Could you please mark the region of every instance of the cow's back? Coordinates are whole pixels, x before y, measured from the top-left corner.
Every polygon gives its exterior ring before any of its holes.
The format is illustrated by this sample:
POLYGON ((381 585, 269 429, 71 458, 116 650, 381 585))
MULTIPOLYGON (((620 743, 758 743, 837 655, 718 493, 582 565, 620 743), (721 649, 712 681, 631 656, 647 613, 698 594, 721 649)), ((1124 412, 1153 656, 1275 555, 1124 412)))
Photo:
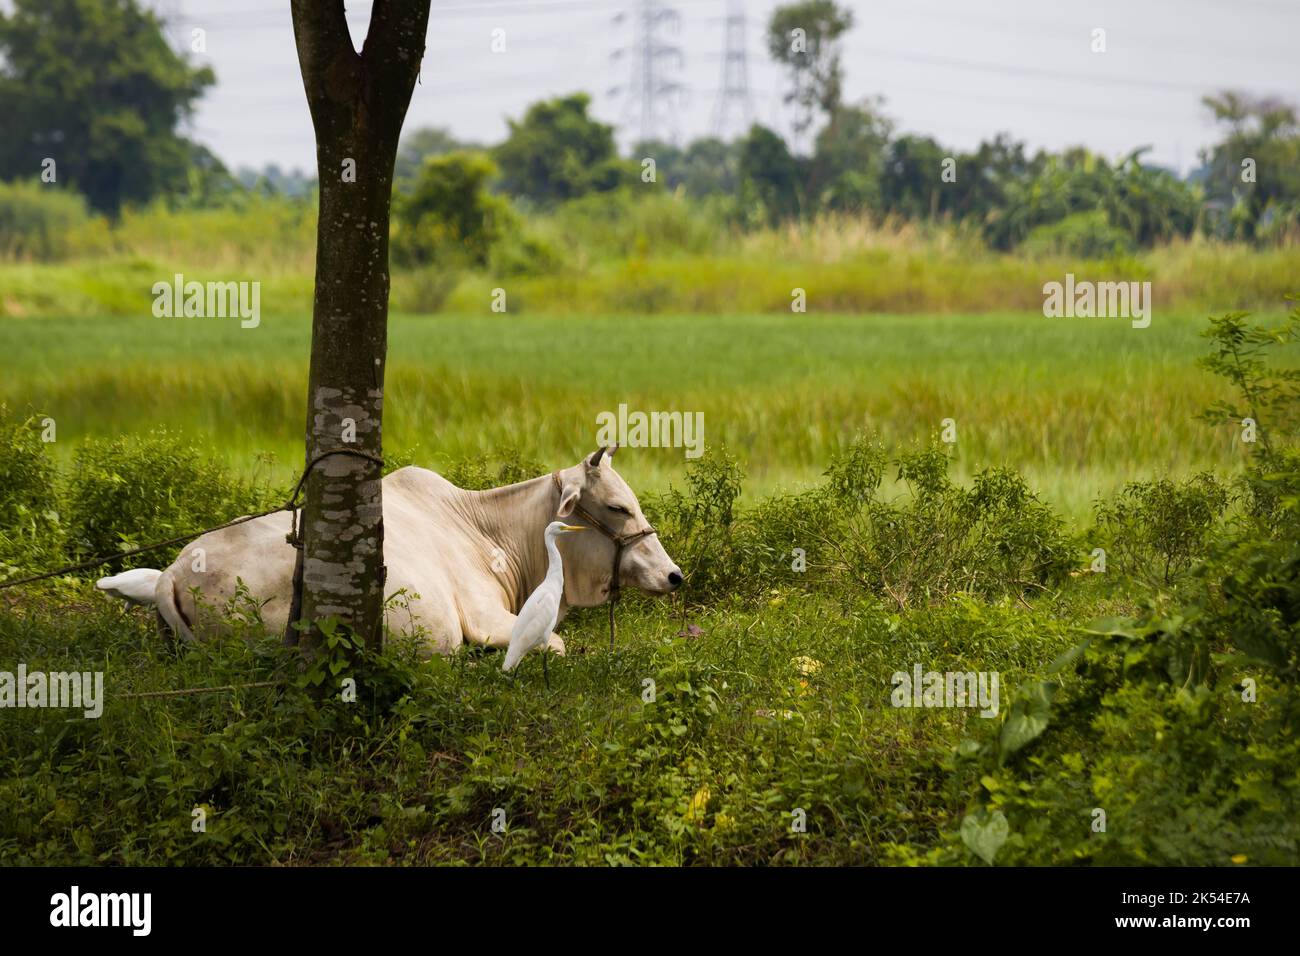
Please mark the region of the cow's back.
POLYGON ((212 632, 229 610, 246 613, 251 610, 248 604, 236 599, 240 583, 246 588, 250 600, 260 605, 260 614, 268 629, 274 632, 283 632, 287 624, 296 552, 286 539, 292 525, 289 512, 279 512, 205 534, 186 546, 168 569, 178 608, 196 635, 212 632), (202 595, 197 601, 192 592, 195 588, 202 595))
POLYGON ((433 471, 409 465, 388 475, 384 484, 384 555, 388 574, 385 586, 385 597, 394 596, 387 615, 390 630, 396 633, 416 632, 435 651, 446 653, 458 648, 464 639, 464 612, 459 599, 486 575, 482 560, 482 548, 457 508, 463 492, 433 471))
MULTIPOLYGON (((385 477, 383 485, 386 579, 384 597, 405 591, 387 611, 388 626, 395 632, 418 632, 436 651, 447 652, 459 646, 462 636, 448 567, 461 559, 459 532, 447 530, 447 504, 457 492, 455 486, 427 468, 405 467, 385 477)), ((168 569, 178 608, 196 634, 211 633, 232 606, 236 613, 249 607, 236 599, 241 582, 252 600, 261 606, 260 616, 271 633, 283 633, 288 619, 296 552, 287 539, 292 523, 289 512, 279 512, 203 535, 185 548, 168 569), (191 592, 197 588, 202 597, 197 602, 191 592)))

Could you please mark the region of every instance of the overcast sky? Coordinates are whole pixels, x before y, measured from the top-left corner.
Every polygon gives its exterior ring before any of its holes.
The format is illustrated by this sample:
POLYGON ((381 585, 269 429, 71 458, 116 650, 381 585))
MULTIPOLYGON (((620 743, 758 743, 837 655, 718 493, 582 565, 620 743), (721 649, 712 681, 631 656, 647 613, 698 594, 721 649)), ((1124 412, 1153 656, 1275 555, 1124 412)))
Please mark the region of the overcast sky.
MULTIPOLYGON (((1082 144, 1114 158, 1139 145, 1151 145, 1149 160, 1186 171, 1217 134, 1199 100, 1203 93, 1228 87, 1300 101, 1300 0, 895 0, 891 3, 845 0, 856 20, 843 45, 847 98, 880 96, 900 131, 928 134, 956 149, 968 149, 999 131, 1008 131, 1037 149, 1082 144), (1105 29, 1106 53, 1092 53, 1093 30, 1105 29)), ((581 90, 592 93, 596 116, 619 125, 622 145, 634 137, 637 119, 616 87, 628 85, 634 54, 636 16, 639 0, 433 0, 426 57, 405 126, 446 126, 459 138, 491 143, 504 137, 506 122, 539 98, 581 90), (505 53, 492 53, 493 30, 504 30, 505 53)), ((188 48, 194 27, 206 30, 206 52, 193 58, 214 67, 218 82, 199 106, 192 133, 232 167, 270 163, 313 170, 312 133, 296 61, 287 0, 149 0, 170 20, 173 43, 188 48)), ((684 141, 709 132, 722 79, 725 17, 731 5, 744 10, 749 85, 754 119, 787 133, 790 117, 781 104, 784 77, 767 57, 763 36, 766 19, 779 0, 659 0, 679 13, 679 24, 664 23, 659 40, 682 50, 680 69, 664 56, 662 77, 685 87, 681 102, 668 103, 660 132, 684 141)), ((361 42, 369 15, 369 2, 348 3, 354 39, 361 42)))

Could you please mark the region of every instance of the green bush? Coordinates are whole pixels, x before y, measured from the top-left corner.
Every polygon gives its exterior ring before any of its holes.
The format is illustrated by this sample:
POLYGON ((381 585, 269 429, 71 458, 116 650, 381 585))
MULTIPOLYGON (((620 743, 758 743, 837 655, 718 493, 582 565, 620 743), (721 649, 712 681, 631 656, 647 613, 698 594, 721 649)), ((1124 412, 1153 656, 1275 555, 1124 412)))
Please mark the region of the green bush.
POLYGON ((830 492, 842 516, 842 526, 827 544, 831 559, 845 578, 872 592, 885 595, 900 608, 960 592, 987 597, 1018 596, 1059 582, 1072 567, 1071 548, 1060 517, 1030 491, 1022 477, 1008 468, 987 469, 976 474, 969 488, 959 487, 948 476, 949 460, 942 447, 933 445, 896 458, 897 476, 909 493, 895 500, 884 500, 878 493, 885 463, 881 450, 871 450, 867 438, 858 438, 830 468, 830 492))
MULTIPOLYGON (((1260 443, 1249 467, 1249 482, 1270 484, 1274 508, 1265 515, 1246 514, 1224 537, 1203 547, 1206 533, 1227 498, 1221 484, 1201 475, 1180 486, 1160 482, 1136 486, 1112 512, 1149 555, 1163 555, 1162 576, 1206 552, 1177 603, 1167 596, 1145 600, 1134 618, 1098 620, 1083 630, 1088 635, 1049 669, 1050 680, 1022 685, 1000 725, 959 744, 950 767, 957 778, 979 785, 965 817, 925 859, 931 862, 992 862, 1016 864, 1292 865, 1300 849, 1300 579, 1300 469, 1278 444, 1260 443)), ((1247 408, 1282 407, 1288 377, 1270 378, 1268 352, 1292 339, 1245 325, 1236 317, 1214 321, 1209 334, 1221 351, 1237 358, 1211 367, 1237 387, 1247 408), (1258 345, 1241 364, 1243 341, 1258 345)), ((917 854, 900 846, 898 859, 915 863, 917 854)))
POLYGON ((541 228, 556 235, 555 243, 559 248, 581 250, 592 262, 621 258, 663 257, 678 254, 714 252, 724 237, 724 230, 709 206, 689 200, 682 194, 669 193, 652 185, 628 186, 613 192, 587 196, 564 203, 540 221, 541 228))
POLYGON ((51 261, 63 259, 76 250, 76 232, 87 228, 92 221, 83 198, 77 193, 55 184, 43 185, 33 182, 0 182, 0 259, 16 259, 51 261))
POLYGON ((1107 568, 1156 586, 1168 587, 1185 574, 1203 557, 1212 532, 1224 516, 1234 497, 1230 488, 1207 471, 1178 482, 1164 477, 1158 480, 1130 482, 1110 501, 1099 500, 1094 508, 1098 537, 1107 551, 1107 568))
POLYGON ((1220 400, 1200 414, 1202 420, 1214 425, 1229 424, 1252 452, 1258 466, 1247 470, 1244 481, 1248 501, 1247 512, 1256 520, 1270 526, 1281 517, 1294 517, 1294 513, 1281 510, 1285 500, 1272 476, 1296 470, 1300 455, 1294 439, 1300 431, 1300 371, 1293 360, 1285 363, 1276 354, 1280 347, 1300 342, 1300 306, 1293 307, 1281 326, 1261 327, 1246 322, 1247 312, 1234 312, 1210 319, 1210 327, 1201 333, 1213 343, 1213 352, 1199 360, 1198 365, 1228 382, 1237 394, 1230 400, 1220 400), (1253 440, 1247 441, 1248 428, 1253 440))
POLYGON ((427 158, 409 194, 398 197, 394 210, 392 240, 393 262, 407 270, 394 276, 394 307, 404 312, 429 313, 439 311, 456 288, 466 270, 488 270, 496 277, 543 275, 557 271, 563 260, 554 246, 531 230, 513 210, 507 197, 491 194, 487 186, 497 175, 497 167, 486 154, 463 151, 427 158))
POLYGON ((1061 684, 1041 682, 1024 686, 1000 728, 959 748, 954 770, 980 778, 978 796, 959 833, 949 833, 947 848, 932 855, 933 862, 969 860, 1032 865, 1079 863, 1165 865, 1293 864, 1300 849, 1300 672, 1300 547, 1293 541, 1245 540, 1207 564, 1198 600, 1175 610, 1150 605, 1134 620, 1105 620, 1092 625, 1090 636, 1060 660, 1061 684))
POLYGON ((560 272, 565 263, 563 254, 553 243, 532 231, 531 226, 521 225, 507 231, 493 248, 489 264, 491 274, 495 277, 508 278, 519 276, 543 276, 560 272))
MULTIPOLYGON (((144 438, 126 437, 110 441, 87 441, 77 449, 68 483, 66 510, 69 554, 78 558, 111 554, 215 525, 265 507, 268 496, 263 489, 235 480, 203 450, 163 430, 144 438)), ((120 562, 111 562, 95 574, 105 574, 121 567, 120 562)))
POLYGON ((1090 259, 1106 259, 1134 252, 1135 244, 1127 233, 1111 225, 1105 211, 1098 209, 1073 214, 1053 223, 1037 226, 1028 234, 1021 248, 1030 255, 1074 256, 1090 259))
POLYGON ((468 266, 481 267, 487 264, 493 247, 505 233, 520 226, 506 198, 491 194, 486 187, 499 171, 491 159, 484 153, 462 151, 427 158, 411 192, 398 198, 393 213, 392 253, 394 262, 401 266, 424 266, 437 263, 443 269, 468 266))
POLYGON ((441 310, 450 296, 460 284, 463 274, 459 269, 442 265, 429 265, 393 274, 392 280, 391 305, 394 311, 415 314, 431 314, 441 310))
POLYGON ((41 437, 43 424, 34 417, 23 420, 16 420, 5 406, 0 405, 0 568, 9 568, 12 574, 0 569, 0 578, 18 576, 18 571, 43 566, 48 558, 59 554, 62 536, 56 491, 56 468, 41 437))
POLYGON ((937 445, 903 455, 893 461, 905 493, 892 500, 881 496, 881 482, 890 461, 884 448, 865 436, 854 440, 827 470, 828 482, 804 493, 774 497, 744 512, 735 508, 744 477, 739 465, 724 453, 707 455, 688 466, 687 487, 651 501, 647 507, 668 548, 686 571, 692 596, 755 596, 775 586, 808 588, 828 581, 847 591, 886 597, 902 609, 960 592, 988 597, 1017 596, 1044 590, 1063 579, 1073 565, 1072 547, 1059 516, 1030 492, 1022 477, 1007 469, 989 469, 977 474, 969 488, 960 487, 947 478, 949 459, 937 445))
POLYGON ((754 596, 790 588, 812 591, 835 587, 841 583, 833 564, 827 560, 826 537, 836 532, 838 513, 833 498, 820 488, 795 494, 780 494, 765 498, 746 510, 737 529, 730 558, 732 571, 729 587, 736 594, 754 596))
POLYGON ((737 514, 736 505, 745 476, 738 462, 723 449, 706 449, 705 455, 687 464, 686 489, 672 488, 663 496, 647 496, 643 506, 649 520, 658 530, 665 547, 683 570, 692 597, 718 596, 737 587, 739 570, 735 561, 733 527, 737 514))
POLYGON ((540 463, 524 456, 515 449, 507 448, 495 455, 486 454, 454 461, 441 470, 442 476, 458 487, 470 490, 483 490, 525 481, 546 473, 547 469, 540 463))

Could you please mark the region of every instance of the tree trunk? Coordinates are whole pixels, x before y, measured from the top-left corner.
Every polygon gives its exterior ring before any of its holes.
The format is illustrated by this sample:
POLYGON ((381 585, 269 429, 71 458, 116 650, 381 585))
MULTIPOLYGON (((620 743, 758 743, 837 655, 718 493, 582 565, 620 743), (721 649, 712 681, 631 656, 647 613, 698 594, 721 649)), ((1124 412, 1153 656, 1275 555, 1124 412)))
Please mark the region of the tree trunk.
POLYGON ((315 131, 320 192, 311 355, 307 400, 306 463, 311 470, 305 485, 300 532, 302 547, 290 623, 302 621, 299 638, 307 655, 319 646, 319 621, 333 616, 376 650, 381 645, 384 574, 381 476, 383 400, 389 284, 388 243, 392 176, 399 135, 423 56, 430 0, 375 0, 363 51, 354 50, 345 18, 343 0, 292 0, 292 18, 301 71, 315 131), (351 453, 320 457, 340 449, 351 453))

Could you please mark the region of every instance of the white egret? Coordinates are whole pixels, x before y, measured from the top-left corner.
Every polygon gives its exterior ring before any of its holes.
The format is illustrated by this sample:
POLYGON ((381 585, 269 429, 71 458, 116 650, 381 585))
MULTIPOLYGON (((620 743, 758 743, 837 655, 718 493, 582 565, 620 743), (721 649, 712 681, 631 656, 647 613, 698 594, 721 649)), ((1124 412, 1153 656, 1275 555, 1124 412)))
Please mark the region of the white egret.
POLYGON ((549 679, 546 668, 548 640, 557 622, 564 581, 562 559, 555 540, 561 534, 588 530, 585 526, 570 525, 554 520, 544 530, 544 539, 548 557, 548 565, 545 578, 529 597, 521 609, 513 626, 509 645, 503 664, 503 671, 512 671, 529 651, 542 647, 544 679, 549 690, 549 679))
POLYGON ((101 579, 97 582, 96 587, 113 597, 125 600, 128 607, 135 605, 151 605, 155 603, 155 589, 162 572, 153 569, 137 568, 101 579))

